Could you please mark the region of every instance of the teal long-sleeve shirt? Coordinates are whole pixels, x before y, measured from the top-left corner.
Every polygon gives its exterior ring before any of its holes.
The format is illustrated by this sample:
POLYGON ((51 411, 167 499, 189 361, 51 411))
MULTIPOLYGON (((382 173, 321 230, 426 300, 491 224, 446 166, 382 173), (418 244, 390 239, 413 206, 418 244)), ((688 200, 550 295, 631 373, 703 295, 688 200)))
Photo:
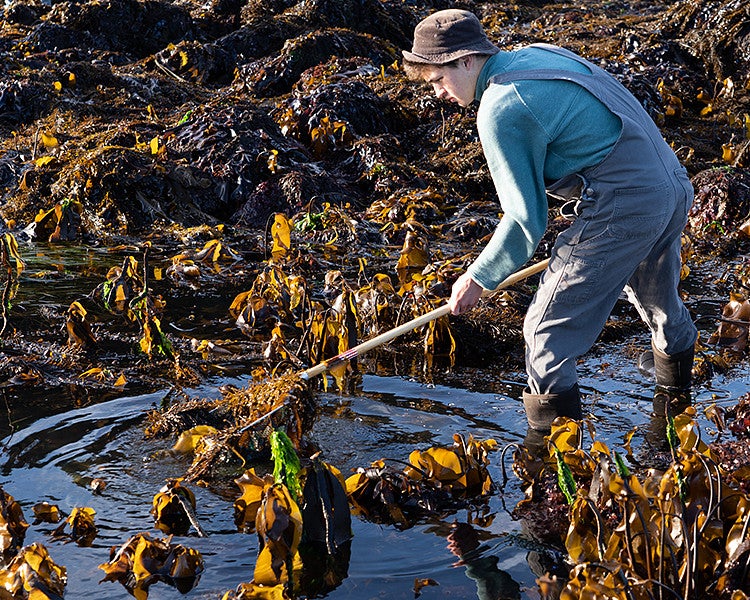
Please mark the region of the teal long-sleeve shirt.
POLYGON ((504 279, 525 263, 532 256, 546 229, 548 209, 545 185, 598 164, 604 159, 618 139, 622 126, 620 119, 584 88, 575 83, 562 80, 520 80, 499 85, 488 83, 491 77, 509 70, 548 68, 587 72, 586 67, 572 59, 539 48, 529 47, 516 51, 499 53, 490 57, 479 74, 475 95, 478 102, 477 129, 503 212, 499 225, 487 245, 468 269, 470 277, 485 289, 493 289, 504 279))

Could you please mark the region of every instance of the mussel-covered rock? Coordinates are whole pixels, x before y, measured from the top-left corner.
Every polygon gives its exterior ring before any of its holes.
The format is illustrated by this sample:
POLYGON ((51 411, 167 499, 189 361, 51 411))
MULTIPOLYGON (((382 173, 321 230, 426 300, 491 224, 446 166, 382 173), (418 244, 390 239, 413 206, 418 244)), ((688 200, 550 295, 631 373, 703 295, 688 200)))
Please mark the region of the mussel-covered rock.
POLYGON ((318 172, 306 165, 299 166, 275 175, 256 186, 246 201, 232 217, 231 222, 240 225, 255 227, 262 227, 274 212, 283 212, 290 215, 297 213, 312 201, 317 200, 319 205, 326 201, 338 204, 359 201, 358 194, 342 181, 325 172, 318 172))
POLYGON ((39 0, 18 0, 7 3, 5 9, 4 18, 10 23, 25 25, 30 26, 37 22, 49 9, 39 0))
POLYGON ((299 13, 314 28, 343 28, 373 35, 390 41, 400 47, 409 47, 413 30, 417 20, 398 3, 386 3, 376 0, 314 0, 297 4, 290 12, 299 13))
MULTIPOLYGON (((367 135, 377 135, 403 131, 408 123, 398 106, 376 93, 363 81, 343 75, 339 76, 340 80, 321 85, 315 85, 315 77, 312 73, 307 84, 300 86, 300 90, 294 96, 290 103, 292 110, 300 115, 301 121, 298 128, 309 132, 320 126, 322 118, 344 122, 350 134, 355 138, 367 135)), ((350 74, 355 75, 361 70, 365 75, 375 70, 372 65, 354 68, 350 74)))
POLYGON ((179 79, 186 79, 200 84, 221 83, 228 83, 232 79, 235 66, 234 55, 214 44, 204 44, 194 41, 182 41, 177 44, 170 44, 163 50, 155 55, 158 66, 179 79))
POLYGON ((91 47, 95 44, 93 38, 88 32, 76 31, 72 28, 60 24, 52 21, 42 21, 36 25, 28 35, 24 38, 23 43, 24 47, 31 51, 40 52, 44 52, 50 49, 63 49, 79 47, 91 47))
POLYGON ((39 115, 47 110, 52 100, 51 91, 43 86, 37 81, 27 78, 13 80, 3 79, 0 83, 0 124, 17 125, 35 120, 39 115))
MULTIPOLYGON (((205 177, 211 192, 211 206, 202 206, 206 212, 227 219, 244 205, 255 193, 258 185, 296 162, 309 162, 309 156, 305 149, 294 140, 283 136, 278 126, 265 112, 254 105, 235 97, 231 102, 225 101, 209 110, 194 113, 182 124, 173 129, 167 143, 177 158, 189 164, 198 177, 205 177)), ((269 211, 259 210, 260 218, 269 211)))
POLYGON ((673 5, 667 12, 663 20, 663 25, 684 38, 683 46, 700 60, 717 80, 733 76, 740 78, 745 77, 750 73, 750 14, 746 0, 715 0, 706 2, 702 0, 684 0, 673 5))
POLYGON ((63 2, 55 5, 46 18, 49 22, 59 24, 79 32, 85 32, 91 36, 94 47, 127 53, 140 57, 145 57, 159 51, 169 44, 189 37, 193 30, 193 22, 189 12, 178 4, 156 0, 106 0, 102 2, 63 2))
POLYGON ((689 223, 692 235, 699 237, 708 236, 722 236, 736 231, 750 215, 750 172, 746 169, 715 168, 700 172, 692 180, 695 191, 695 200, 690 212, 689 223))
POLYGON ((289 92, 304 70, 326 62, 333 56, 346 57, 359 56, 369 58, 378 69, 383 65, 389 65, 397 59, 396 48, 375 37, 342 29, 331 29, 322 31, 314 31, 292 40, 288 40, 278 56, 265 58, 238 68, 234 84, 237 89, 262 97, 282 95, 289 92))
POLYGON ((224 51, 233 55, 238 65, 253 61, 265 56, 278 54, 283 46, 287 39, 296 37, 305 31, 305 24, 292 19, 283 18, 273 19, 265 15, 264 18, 254 18, 244 23, 240 28, 225 35, 213 43, 224 51))

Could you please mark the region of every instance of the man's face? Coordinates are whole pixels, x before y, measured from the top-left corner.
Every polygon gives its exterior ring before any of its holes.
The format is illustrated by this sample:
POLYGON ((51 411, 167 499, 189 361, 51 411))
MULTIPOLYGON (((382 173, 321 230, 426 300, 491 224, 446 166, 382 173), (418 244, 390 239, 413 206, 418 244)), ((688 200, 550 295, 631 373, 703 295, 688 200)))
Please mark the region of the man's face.
POLYGON ((470 56, 458 60, 457 66, 438 66, 432 67, 425 72, 424 77, 425 82, 431 84, 435 95, 439 99, 457 103, 463 107, 470 105, 475 98, 476 75, 471 68, 474 58, 470 56))

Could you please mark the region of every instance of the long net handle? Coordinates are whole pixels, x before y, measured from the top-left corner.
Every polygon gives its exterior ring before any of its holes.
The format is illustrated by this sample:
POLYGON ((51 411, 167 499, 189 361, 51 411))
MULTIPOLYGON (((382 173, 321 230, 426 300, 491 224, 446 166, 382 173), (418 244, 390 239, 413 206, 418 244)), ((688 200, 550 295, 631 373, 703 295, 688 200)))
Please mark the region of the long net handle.
MULTIPOLYGON (((450 313, 449 305, 445 304, 390 330, 376 336, 338 355, 320 363, 300 373, 299 377, 304 380, 308 380, 326 371, 333 366, 347 360, 350 360, 391 340, 450 313)), ((543 270, 548 266, 549 258, 520 270, 506 278, 493 290, 487 290, 482 294, 485 296, 510 286, 529 277, 543 270)))

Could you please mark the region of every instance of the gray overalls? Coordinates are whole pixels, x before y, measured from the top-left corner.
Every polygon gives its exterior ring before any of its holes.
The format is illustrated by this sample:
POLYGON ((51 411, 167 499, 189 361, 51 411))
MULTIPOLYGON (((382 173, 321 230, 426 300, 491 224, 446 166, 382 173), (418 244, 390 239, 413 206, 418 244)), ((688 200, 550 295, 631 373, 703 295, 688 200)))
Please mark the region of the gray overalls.
POLYGON ((591 74, 554 69, 511 71, 494 76, 490 83, 506 83, 514 80, 543 79, 572 81, 589 91, 623 121, 621 135, 606 158, 596 166, 548 186, 548 192, 574 200, 576 217, 572 225, 559 235, 552 250, 550 262, 525 318, 526 360, 530 391, 535 394, 563 393, 577 384, 576 360, 593 345, 623 289, 651 330, 653 347, 665 354, 673 355, 689 348, 696 341, 697 331, 678 293, 681 235, 693 197, 693 190, 686 172, 652 120, 637 100, 613 77, 600 68, 564 49, 544 44, 534 44, 539 47, 576 60, 588 68, 591 74))

